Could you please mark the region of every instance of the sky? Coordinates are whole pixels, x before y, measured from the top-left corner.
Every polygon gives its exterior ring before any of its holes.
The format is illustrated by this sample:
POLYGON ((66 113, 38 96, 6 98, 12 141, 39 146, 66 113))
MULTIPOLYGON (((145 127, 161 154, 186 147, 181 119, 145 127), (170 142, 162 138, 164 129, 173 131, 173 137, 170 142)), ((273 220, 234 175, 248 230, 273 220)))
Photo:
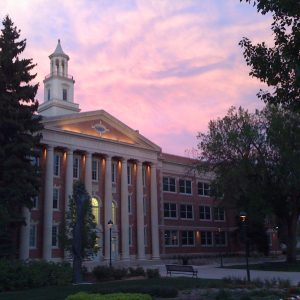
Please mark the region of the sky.
POLYGON ((231 106, 242 106, 252 111, 256 108, 261 108, 263 104, 256 95, 260 88, 266 88, 256 79, 248 76, 250 69, 246 64, 238 42, 245 36, 257 43, 263 41, 271 44, 272 38, 270 29, 271 17, 258 14, 255 7, 239 0, 0 0, 0 16, 2 21, 7 13, 21 32, 21 38, 26 38, 28 44, 23 56, 34 59, 37 75, 35 81, 40 83, 37 99, 43 103, 43 79, 50 71, 50 61, 48 57, 55 49, 59 38, 65 53, 69 55, 69 74, 75 78, 75 103, 79 104, 82 112, 103 109, 162 148, 163 152, 185 156, 194 156, 198 145, 197 136, 198 132, 206 132, 209 121, 224 117, 231 106))

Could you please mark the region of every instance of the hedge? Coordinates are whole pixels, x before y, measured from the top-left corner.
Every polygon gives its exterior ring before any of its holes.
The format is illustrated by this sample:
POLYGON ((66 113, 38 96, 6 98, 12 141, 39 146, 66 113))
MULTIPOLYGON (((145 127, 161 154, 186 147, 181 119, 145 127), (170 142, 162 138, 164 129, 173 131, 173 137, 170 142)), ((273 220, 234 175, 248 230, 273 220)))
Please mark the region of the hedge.
POLYGON ((131 293, 131 294, 122 293, 104 294, 90 294, 83 292, 79 292, 79 293, 72 295, 68 296, 65 300, 151 300, 152 298, 150 295, 144 294, 131 293))

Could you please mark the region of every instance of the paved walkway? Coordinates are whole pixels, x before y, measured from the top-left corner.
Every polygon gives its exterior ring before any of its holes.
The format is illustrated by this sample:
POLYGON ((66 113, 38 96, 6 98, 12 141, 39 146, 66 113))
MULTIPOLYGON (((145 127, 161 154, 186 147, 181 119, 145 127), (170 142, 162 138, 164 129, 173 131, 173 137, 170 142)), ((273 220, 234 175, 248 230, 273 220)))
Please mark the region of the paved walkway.
MULTIPOLYGON (((193 266, 198 272, 198 278, 217 279, 221 279, 226 277, 241 278, 246 278, 246 270, 240 269, 230 269, 220 268, 219 265, 215 264, 211 265, 193 266)), ((250 270, 250 274, 251 280, 258 279, 264 280, 265 279, 280 279, 284 280, 288 279, 293 285, 297 285, 300 281, 300 272, 286 272, 264 271, 250 270)), ((162 277, 167 276, 165 265, 158 264, 156 265, 151 265, 146 268, 158 268, 162 277)), ((171 276, 181 276, 175 274, 171 276)))

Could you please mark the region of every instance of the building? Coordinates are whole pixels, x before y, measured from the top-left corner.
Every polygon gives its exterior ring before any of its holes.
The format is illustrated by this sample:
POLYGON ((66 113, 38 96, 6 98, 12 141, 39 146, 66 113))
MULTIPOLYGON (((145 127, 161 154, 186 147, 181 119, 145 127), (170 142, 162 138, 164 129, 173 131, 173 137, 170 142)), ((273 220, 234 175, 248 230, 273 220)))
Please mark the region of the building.
POLYGON ((234 212, 226 210, 210 197, 210 177, 201 178, 191 170, 192 159, 163 153, 161 148, 105 111, 101 110, 80 113, 79 105, 74 102, 74 78, 68 74, 69 56, 64 53, 59 40, 56 49, 50 56, 50 74, 44 79, 44 101, 40 106, 38 112, 42 116, 44 125, 41 154, 34 162, 39 164, 43 184, 39 195, 34 201, 34 206, 31 211, 23 208, 23 213, 28 226, 22 226, 20 237, 20 259, 35 258, 50 260, 60 260, 64 258, 64 252, 59 247, 58 234, 72 190, 74 180, 80 180, 84 182, 87 190, 92 197, 92 205, 97 224, 99 252, 93 259, 98 262, 109 258, 111 242, 113 260, 127 261, 133 259, 158 259, 162 257, 186 253, 201 254, 238 251, 236 243, 231 233, 236 229, 234 212), (113 223, 112 236, 110 240, 108 223, 111 219, 113 223))

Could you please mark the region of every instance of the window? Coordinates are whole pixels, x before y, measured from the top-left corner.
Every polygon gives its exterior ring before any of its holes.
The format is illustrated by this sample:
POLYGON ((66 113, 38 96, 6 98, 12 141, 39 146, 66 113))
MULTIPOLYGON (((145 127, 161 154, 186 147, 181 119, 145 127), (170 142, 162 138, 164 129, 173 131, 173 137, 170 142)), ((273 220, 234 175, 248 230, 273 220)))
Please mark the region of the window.
POLYGON ((203 196, 210 196, 210 193, 211 189, 210 184, 203 182, 198 182, 198 195, 203 196))
POLYGON ((222 231, 218 232, 216 232, 214 236, 215 238, 215 245, 218 246, 226 246, 226 232, 222 231))
POLYGON ((172 192, 176 192, 176 182, 175 178, 171 177, 163 177, 163 191, 172 192))
POLYGON ((194 232, 192 231, 182 231, 182 245, 185 246, 193 246, 194 244, 194 232))
POLYGON ((116 223, 116 204, 113 200, 112 205, 112 221, 115 226, 116 223))
POLYGON ((176 230, 165 230, 164 236, 165 240, 165 246, 178 246, 178 231, 176 230))
POLYGON ((66 101, 67 101, 67 89, 64 88, 63 91, 63 100, 66 101))
POLYGON ((164 218, 177 218, 177 205, 174 203, 164 203, 164 218))
POLYGON ((38 201, 39 197, 37 196, 31 198, 32 200, 32 209, 37 209, 38 207, 38 201))
POLYGON ((180 218, 183 219, 193 219, 193 209, 192 205, 181 204, 180 207, 180 218))
POLYGON ((224 207, 214 207, 214 220, 219 221, 225 221, 225 211, 224 207))
POLYGON ((50 101, 50 96, 51 96, 50 92, 50 88, 48 88, 47 91, 47 100, 50 101))
POLYGON ((52 228, 52 247, 53 247, 57 248, 58 246, 58 242, 59 226, 57 225, 53 225, 52 228))
POLYGON ((116 162, 112 162, 112 183, 116 183, 116 181, 117 173, 116 175, 117 170, 117 166, 116 162))
POLYGON ((127 177, 128 185, 131 185, 132 183, 132 167, 131 165, 127 165, 127 177))
POLYGON ((191 184, 192 186, 191 180, 186 180, 180 179, 179 182, 179 189, 180 193, 185 194, 192 194, 191 184))
POLYGON ((99 203, 98 201, 94 196, 91 200, 92 209, 92 213, 95 219, 96 224, 98 225, 99 223, 99 215, 100 217, 99 210, 99 203))
POLYGON ((59 188, 55 187, 53 189, 53 209, 59 209, 59 188))
POLYGON ((57 154, 55 154, 54 157, 54 176, 58 176, 56 177, 60 176, 60 156, 57 154))
POLYGON ((211 220, 211 208, 208 206, 201 206, 199 207, 199 211, 200 219, 203 220, 211 220))
POLYGON ((129 226, 129 237, 128 235, 129 241, 129 246, 132 246, 132 240, 133 242, 132 237, 132 226, 129 226))
POLYGON ((144 226, 144 246, 147 246, 148 243, 147 242, 148 238, 147 233, 147 226, 144 226))
POLYGON ((30 162, 32 166, 38 167, 39 165, 39 156, 35 155, 37 156, 31 156, 30 158, 30 162))
POLYGON ((75 179, 79 179, 79 167, 80 161, 78 157, 74 157, 73 162, 73 178, 75 179))
POLYGON ((99 179, 99 160, 92 160, 92 180, 94 181, 98 181, 99 179))
POLYGON ((200 233, 201 237, 201 245, 205 246, 209 246, 212 245, 212 232, 207 231, 203 231, 200 233))
POLYGON ((146 174, 147 166, 143 166, 142 169, 142 179, 143 185, 145 188, 146 184, 146 174))
POLYGON ((32 248, 36 248, 37 242, 36 243, 37 239, 37 224, 30 224, 29 242, 29 247, 32 248))
POLYGON ((128 213, 131 214, 132 212, 132 195, 128 195, 128 213))
POLYGON ((147 208, 147 203, 145 195, 143 198, 143 208, 144 216, 146 216, 147 208))

